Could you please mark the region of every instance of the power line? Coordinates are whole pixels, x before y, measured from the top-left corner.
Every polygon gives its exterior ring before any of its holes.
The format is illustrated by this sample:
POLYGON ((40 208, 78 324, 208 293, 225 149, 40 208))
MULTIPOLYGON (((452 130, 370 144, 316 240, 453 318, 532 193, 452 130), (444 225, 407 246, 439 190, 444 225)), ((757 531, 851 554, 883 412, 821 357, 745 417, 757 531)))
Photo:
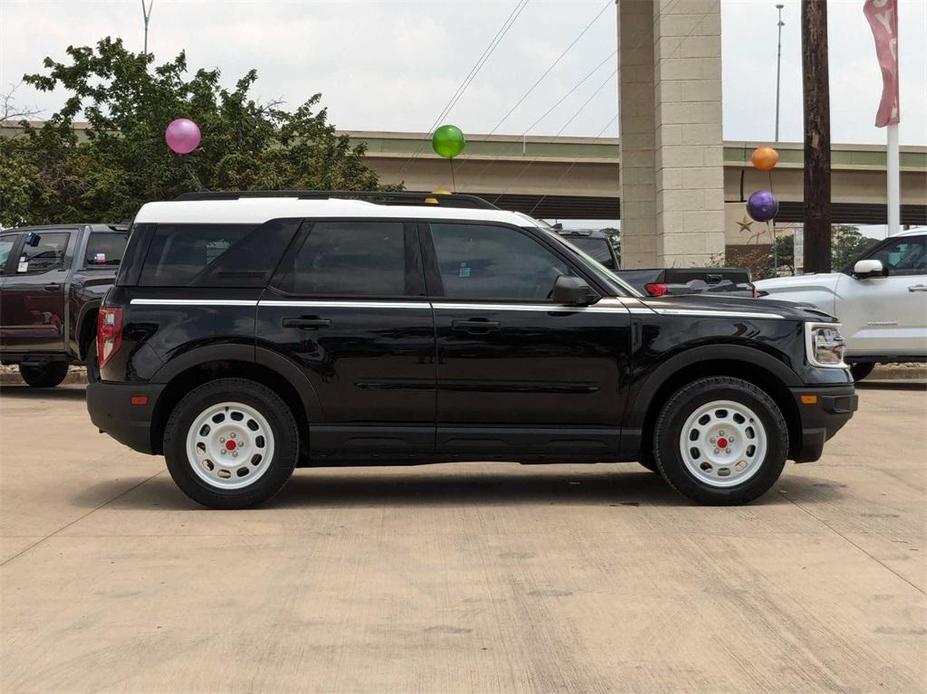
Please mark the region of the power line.
POLYGON ((533 123, 525 129, 522 135, 526 134, 542 121, 554 110, 570 96, 581 86, 607 62, 616 56, 617 49, 608 55, 570 89, 564 94, 542 115, 533 123))
POLYGON ((541 75, 490 131, 486 136, 487 140, 525 100, 570 51, 578 42, 605 11, 609 6, 613 4, 614 0, 606 0, 606 2, 600 10, 593 18, 571 42, 564 50, 548 67, 541 75))
MULTIPOLYGON (((559 137, 569 125, 588 105, 599 92, 607 85, 608 85, 617 74, 618 69, 617 66, 606 79, 558 131, 553 137, 559 137)), ((498 200, 503 195, 518 181, 536 160, 531 160, 526 164, 515 178, 509 184, 506 189, 495 198, 494 202, 498 200)), ((558 179, 558 183, 573 167, 574 163, 558 179)), ((604 129, 600 132, 604 132, 604 129)))
MULTIPOLYGON (((518 0, 515 7, 505 20, 475 63, 443 108, 427 131, 430 134, 440 122, 445 118, 458 102, 474 79, 491 56, 518 17, 525 8, 530 0, 518 0)), ((417 157, 426 146, 423 141, 398 173, 401 177, 407 168, 417 157)))

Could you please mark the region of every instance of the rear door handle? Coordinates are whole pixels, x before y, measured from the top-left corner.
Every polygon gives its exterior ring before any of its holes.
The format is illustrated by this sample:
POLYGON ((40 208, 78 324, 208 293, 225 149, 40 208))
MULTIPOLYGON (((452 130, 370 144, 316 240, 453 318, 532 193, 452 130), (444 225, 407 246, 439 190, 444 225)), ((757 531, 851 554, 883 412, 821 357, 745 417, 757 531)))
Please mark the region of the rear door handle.
POLYGON ((331 320, 314 317, 301 317, 299 318, 286 318, 281 321, 284 328, 294 328, 306 330, 313 330, 323 328, 331 327, 331 320))
POLYGON ((45 291, 53 292, 57 291, 61 289, 62 285, 58 283, 51 283, 44 286, 45 291))
POLYGON ((923 292, 927 291, 927 285, 921 284, 910 286, 908 288, 908 292, 915 292, 919 291, 923 292))
POLYGON ((451 324, 452 330, 460 332, 464 332, 472 334, 484 334, 500 330, 501 326, 501 322, 479 319, 473 319, 469 320, 454 320, 451 324))

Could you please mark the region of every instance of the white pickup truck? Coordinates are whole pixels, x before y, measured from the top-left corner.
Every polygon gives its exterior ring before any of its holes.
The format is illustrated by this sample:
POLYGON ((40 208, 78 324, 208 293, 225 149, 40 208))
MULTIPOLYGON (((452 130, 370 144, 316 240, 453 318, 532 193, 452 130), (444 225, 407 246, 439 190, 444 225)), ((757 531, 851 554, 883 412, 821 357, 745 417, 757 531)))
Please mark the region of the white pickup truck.
POLYGON ((877 363, 918 362, 927 361, 927 226, 901 232, 885 239, 849 266, 838 272, 769 279, 755 282, 756 289, 772 299, 809 303, 838 318, 842 324, 841 330, 847 341, 845 357, 856 380, 864 379, 877 363))

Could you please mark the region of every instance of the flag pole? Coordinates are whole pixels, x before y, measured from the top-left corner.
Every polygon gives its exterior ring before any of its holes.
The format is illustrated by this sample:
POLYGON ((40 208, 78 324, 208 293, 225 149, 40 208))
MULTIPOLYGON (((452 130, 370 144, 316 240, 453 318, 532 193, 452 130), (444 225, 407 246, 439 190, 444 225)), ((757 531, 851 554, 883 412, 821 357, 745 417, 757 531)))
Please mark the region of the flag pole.
POLYGON ((894 235, 900 230, 900 178, 899 155, 899 143, 898 124, 886 126, 887 142, 887 209, 888 235, 894 235))

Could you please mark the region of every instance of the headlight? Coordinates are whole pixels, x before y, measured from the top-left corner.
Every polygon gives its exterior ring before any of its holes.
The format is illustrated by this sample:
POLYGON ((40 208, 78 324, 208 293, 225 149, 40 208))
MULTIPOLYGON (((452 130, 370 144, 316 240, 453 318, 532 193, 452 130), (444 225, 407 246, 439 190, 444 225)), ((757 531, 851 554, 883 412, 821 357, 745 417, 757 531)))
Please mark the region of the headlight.
POLYGON ((831 323, 805 323, 805 332, 806 354, 810 364, 819 367, 846 368, 844 361, 845 340, 839 331, 839 324, 831 323))

